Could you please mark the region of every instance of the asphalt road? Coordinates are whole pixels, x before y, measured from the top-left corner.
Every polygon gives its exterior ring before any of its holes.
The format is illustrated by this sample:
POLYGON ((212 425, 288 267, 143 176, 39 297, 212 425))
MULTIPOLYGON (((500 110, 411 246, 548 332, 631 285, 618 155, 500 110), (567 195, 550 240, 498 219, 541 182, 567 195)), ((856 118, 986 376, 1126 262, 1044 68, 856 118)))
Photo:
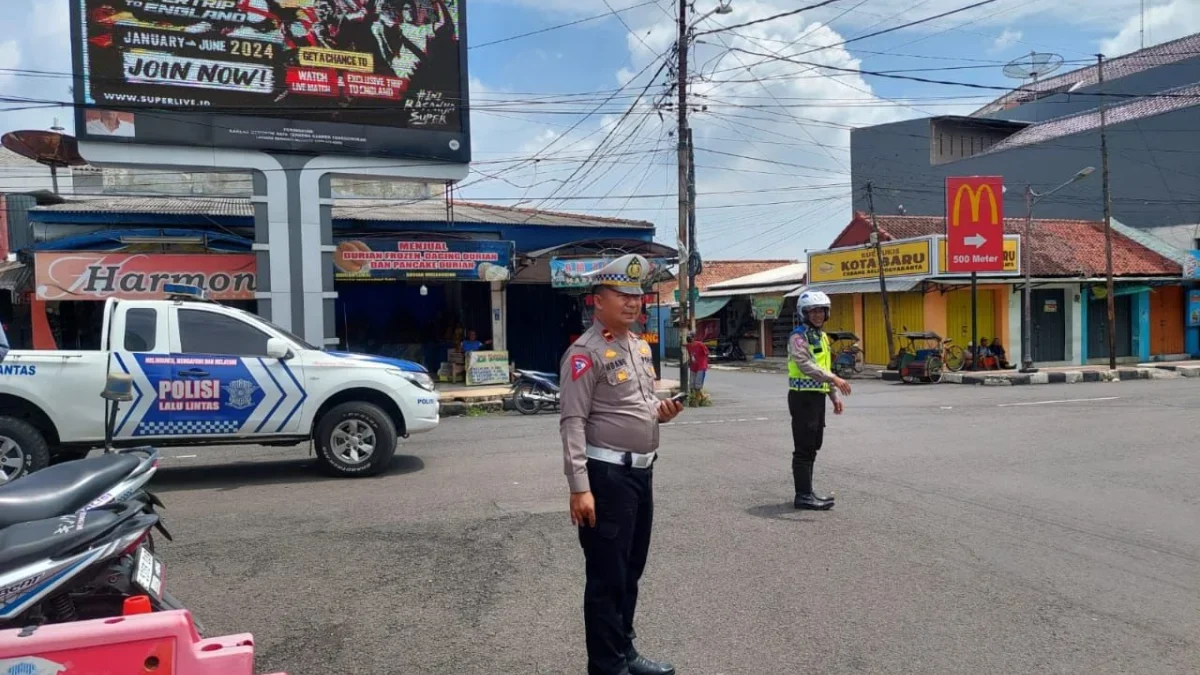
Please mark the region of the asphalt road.
MULTIPOLYGON (((825 514, 791 510, 790 439, 780 375, 710 373, 716 407, 688 411, 662 433, 663 457, 657 465, 657 525, 638 618, 641 651, 673 660, 683 674, 827 673, 1197 673, 1200 665, 1200 447, 1196 440, 1200 384, 1193 380, 1018 387, 910 386, 872 381, 857 382, 845 416, 831 419, 818 465, 818 488, 837 492, 839 506, 825 514)), ((437 431, 407 441, 390 474, 376 479, 338 480, 316 476, 303 449, 171 449, 156 482, 177 541, 163 546, 167 585, 215 634, 253 632, 261 671, 295 675, 584 673, 581 608, 582 556, 569 520, 555 415, 446 419, 437 431)))

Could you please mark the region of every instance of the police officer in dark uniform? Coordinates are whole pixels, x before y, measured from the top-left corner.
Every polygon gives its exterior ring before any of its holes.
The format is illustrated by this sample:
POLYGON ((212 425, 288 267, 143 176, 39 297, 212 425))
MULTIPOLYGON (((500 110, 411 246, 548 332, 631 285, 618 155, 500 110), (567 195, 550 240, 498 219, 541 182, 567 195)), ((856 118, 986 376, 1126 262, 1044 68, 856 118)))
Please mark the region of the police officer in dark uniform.
POLYGON ((653 467, 659 442, 659 423, 671 420, 684 409, 678 401, 660 401, 655 394, 656 375, 649 344, 628 330, 640 317, 643 280, 650 265, 642 255, 626 255, 585 276, 593 283, 595 322, 569 349, 561 362, 561 431, 566 475, 571 492, 570 507, 572 523, 577 526, 586 561, 584 616, 589 675, 674 675, 675 667, 641 656, 634 647, 633 622, 638 593, 638 583, 646 564, 653 521, 653 467))
POLYGON ((851 394, 850 384, 832 372, 832 344, 823 327, 829 317, 831 302, 825 293, 817 291, 806 291, 797 299, 797 309, 802 323, 793 330, 789 340, 788 353, 789 387, 788 400, 794 447, 792 464, 795 492, 794 507, 798 509, 827 510, 834 506, 834 499, 817 495, 812 489, 813 471, 817 452, 822 447, 826 410, 826 397, 832 401, 835 414, 842 414, 844 406, 841 396, 851 394))

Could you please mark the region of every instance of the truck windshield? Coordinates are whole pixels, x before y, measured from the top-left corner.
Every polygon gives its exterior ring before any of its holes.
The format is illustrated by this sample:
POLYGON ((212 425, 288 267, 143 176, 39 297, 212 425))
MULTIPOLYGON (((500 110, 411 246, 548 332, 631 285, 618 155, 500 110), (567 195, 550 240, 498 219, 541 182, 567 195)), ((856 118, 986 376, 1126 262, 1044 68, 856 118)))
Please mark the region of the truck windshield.
POLYGON ((300 348, 310 350, 320 350, 320 348, 312 345, 301 338, 282 328, 259 316, 243 310, 235 308, 229 308, 234 310, 250 320, 251 323, 256 323, 268 326, 272 329, 277 332, 300 348))

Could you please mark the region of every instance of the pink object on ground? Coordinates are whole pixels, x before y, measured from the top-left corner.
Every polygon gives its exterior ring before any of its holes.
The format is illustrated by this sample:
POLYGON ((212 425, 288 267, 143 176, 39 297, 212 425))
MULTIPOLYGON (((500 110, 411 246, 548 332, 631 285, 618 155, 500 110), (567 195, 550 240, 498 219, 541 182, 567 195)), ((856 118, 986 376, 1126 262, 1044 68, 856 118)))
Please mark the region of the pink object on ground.
POLYGON ((33 629, 16 629, 0 631, 0 673, 19 673, 23 675, 119 675, 148 672, 158 675, 254 675, 252 635, 243 634, 201 639, 197 633, 188 612, 182 610, 44 626, 33 629))

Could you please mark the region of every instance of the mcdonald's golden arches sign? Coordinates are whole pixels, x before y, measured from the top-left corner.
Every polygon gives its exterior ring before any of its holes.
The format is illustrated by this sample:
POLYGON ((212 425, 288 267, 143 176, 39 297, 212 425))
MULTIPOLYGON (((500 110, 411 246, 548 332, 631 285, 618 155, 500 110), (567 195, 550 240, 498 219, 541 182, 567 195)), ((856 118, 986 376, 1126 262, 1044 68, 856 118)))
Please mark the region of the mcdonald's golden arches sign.
POLYGON ((950 177, 946 179, 946 209, 947 271, 953 273, 988 272, 1002 272, 1004 268, 1004 243, 1003 178, 995 176, 973 176, 969 177, 950 177))

